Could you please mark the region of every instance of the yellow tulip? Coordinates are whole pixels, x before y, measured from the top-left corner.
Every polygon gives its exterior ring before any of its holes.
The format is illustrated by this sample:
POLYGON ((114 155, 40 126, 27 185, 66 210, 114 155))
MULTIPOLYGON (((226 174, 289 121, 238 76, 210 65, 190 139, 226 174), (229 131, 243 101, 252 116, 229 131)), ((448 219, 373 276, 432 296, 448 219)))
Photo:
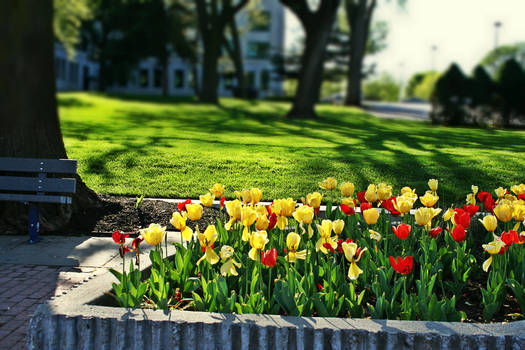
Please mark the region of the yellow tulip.
POLYGON ((363 214, 365 220, 368 225, 374 225, 377 221, 379 217, 379 211, 373 208, 372 208, 364 211, 363 214))
POLYGON ((204 233, 200 233, 197 229, 197 234, 199 242, 201 246, 205 253, 197 262, 198 266, 205 258, 208 263, 212 265, 216 264, 219 260, 218 256, 212 248, 218 236, 215 225, 209 225, 206 229, 204 233))
POLYGON ((192 236, 193 236, 193 232, 190 228, 186 226, 186 220, 187 216, 186 212, 183 213, 183 217, 179 212, 174 212, 170 221, 170 222, 175 228, 181 232, 181 237, 182 235, 183 240, 187 241, 191 240, 192 236))
POLYGON ((266 215, 262 215, 257 217, 256 225, 256 229, 260 231, 265 230, 268 228, 269 224, 269 220, 267 216, 266 215))
POLYGON ((333 227, 332 221, 328 220, 322 220, 321 225, 317 224, 317 227, 320 235, 320 239, 316 243, 316 251, 320 250, 327 255, 328 251, 324 244, 327 243, 333 248, 331 249, 337 249, 337 243, 332 239, 331 235, 333 227))
POLYGON ((475 195, 477 194, 479 189, 478 186, 472 185, 471 188, 473 194, 475 195))
MULTIPOLYGON (((525 205, 520 203, 514 205, 513 216, 516 221, 520 222, 525 220, 525 205)), ((522 202, 524 201, 520 201, 518 202, 522 202)))
POLYGON ((229 222, 225 225, 226 230, 230 230, 234 222, 241 219, 241 212, 242 206, 241 202, 237 199, 235 200, 226 202, 226 207, 228 215, 229 213, 230 218, 229 222))
POLYGON ((234 250, 231 246, 225 245, 221 248, 220 255, 221 259, 226 262, 221 266, 220 272, 221 270, 221 275, 225 276, 232 275, 237 276, 238 274, 236 270, 235 266, 240 267, 241 267, 241 264, 237 262, 233 259, 234 251, 234 250))
POLYGON ((292 198, 288 198, 286 199, 280 199, 274 200, 273 204, 272 205, 272 212, 279 216, 283 216, 290 217, 292 216, 295 209, 296 203, 292 198))
POLYGON ((436 192, 438 189, 438 180, 436 179, 431 179, 428 181, 428 185, 431 191, 436 192))
POLYGON ((308 229, 309 237, 313 236, 313 228, 312 230, 311 225, 314 215, 314 210, 313 208, 309 206, 304 205, 298 208, 297 208, 293 214, 294 219, 301 224, 300 225, 303 235, 305 233, 305 229, 303 225, 308 225, 308 229))
POLYGON ((488 272, 488 270, 492 262, 493 258, 492 256, 498 254, 506 245, 499 237, 495 236, 495 240, 487 244, 482 245, 483 249, 487 251, 490 255, 490 257, 483 263, 482 267, 485 272, 488 272))
POLYGON ((215 196, 210 193, 207 193, 207 194, 199 196, 199 200, 200 200, 203 206, 210 207, 213 205, 213 199, 214 201, 215 196))
POLYGON ((251 249, 248 254, 249 258, 256 261, 260 259, 260 250, 264 250, 264 249, 266 245, 269 241, 267 237, 267 232, 265 231, 255 231, 250 237, 250 244, 252 248, 251 249))
POLYGON ((343 242, 342 244, 342 248, 344 252, 345 257, 350 263, 350 265, 348 273, 348 277, 352 280, 356 280, 363 271, 357 266, 357 263, 361 258, 363 254, 368 248, 359 249, 356 243, 352 242, 351 243, 343 242))
POLYGON ((255 206, 255 210, 257 214, 257 216, 265 216, 269 213, 268 212, 265 206, 260 204, 258 204, 255 206))
POLYGON ((500 203, 493 209, 494 213, 499 220, 505 223, 510 221, 512 219, 513 215, 513 209, 511 205, 504 203, 500 203))
POLYGON ((162 227, 158 224, 152 224, 154 223, 150 224, 148 228, 140 230, 140 234, 148 244, 153 245, 157 245, 162 242, 166 232, 166 227, 162 227))
POLYGON ((415 194, 416 189, 411 189, 410 187, 406 186, 401 189, 401 195, 408 194, 415 194))
POLYGON ((343 197, 352 197, 355 189, 354 184, 350 182, 344 182, 340 184, 340 190, 343 197))
POLYGON ((378 243, 382 238, 382 237, 380 233, 376 231, 369 229, 370 237, 372 239, 376 240, 378 243))
POLYGON ((482 223, 486 230, 492 232, 496 230, 498 223, 497 218, 491 215, 488 215, 484 217, 483 220, 479 219, 480 222, 482 223))
POLYGON ((321 204, 323 197, 324 196, 317 192, 313 192, 315 193, 311 193, 307 194, 306 203, 307 204, 315 209, 319 208, 321 205, 321 204))
POLYGON ((337 181, 335 178, 329 177, 318 184, 320 185, 319 186, 324 189, 329 190, 334 190, 337 186, 337 181))
POLYGON ((241 210, 241 222, 244 227, 242 238, 243 241, 247 241, 249 240, 250 230, 250 226, 254 224, 257 218, 257 216, 256 212, 253 208, 249 207, 243 207, 241 210))
POLYGON ((251 203, 254 205, 260 202, 262 198, 262 191, 258 188, 252 188, 250 189, 251 203))
POLYGON ((188 218, 193 221, 195 221, 200 220, 203 214, 203 207, 199 204, 188 204, 187 203, 186 208, 188 214, 188 218))
POLYGON ((467 194, 466 199, 466 203, 468 204, 475 205, 476 203, 476 197, 474 193, 469 193, 471 194, 467 194))
POLYGON ((306 249, 301 251, 297 251, 301 240, 301 238, 296 232, 292 232, 287 235, 287 237, 286 242, 288 250, 288 255, 284 258, 289 262, 296 262, 297 259, 302 259, 302 260, 306 259, 306 249))
POLYGON ((377 196, 380 201, 384 201, 388 199, 392 196, 392 186, 390 186, 384 183, 380 183, 377 187, 377 196))
POLYGON ((429 191, 427 191, 425 195, 421 197, 419 197, 420 202, 426 207, 432 207, 435 205, 439 198, 438 196, 429 191))
POLYGON ((430 226, 431 224, 431 220, 441 212, 441 209, 427 208, 418 208, 415 212, 414 216, 415 216, 416 223, 421 226, 430 226))
POLYGON ((442 216, 444 221, 449 221, 455 214, 454 210, 451 208, 449 208, 442 216))
POLYGON ((515 185, 511 186, 511 190, 518 196, 522 194, 525 194, 525 183, 524 185, 523 183, 519 185, 515 185))
POLYGON ((413 206, 413 202, 410 200, 403 196, 399 196, 394 203, 394 208, 398 211, 403 215, 407 213, 409 213, 413 206))
POLYGON ((350 207, 350 208, 354 208, 355 207, 355 203, 353 198, 352 197, 348 197, 346 198, 342 198, 341 203, 342 204, 344 204, 350 207))
POLYGON ((333 230, 336 235, 340 235, 342 232, 344 228, 344 221, 340 219, 338 220, 333 221, 333 230))
POLYGON ((505 189, 501 187, 498 188, 494 190, 494 191, 498 198, 499 199, 504 197, 506 193, 506 189, 505 189))
POLYGON ((252 202, 251 191, 247 189, 242 189, 240 197, 241 197, 244 204, 248 204, 252 202))
POLYGON ((212 188, 208 190, 217 198, 219 198, 223 196, 224 192, 224 187, 222 184, 218 183, 217 183, 212 186, 212 188))
POLYGON ((375 185, 370 183, 365 193, 365 198, 367 202, 372 203, 376 202, 378 198, 377 194, 377 190, 375 185))

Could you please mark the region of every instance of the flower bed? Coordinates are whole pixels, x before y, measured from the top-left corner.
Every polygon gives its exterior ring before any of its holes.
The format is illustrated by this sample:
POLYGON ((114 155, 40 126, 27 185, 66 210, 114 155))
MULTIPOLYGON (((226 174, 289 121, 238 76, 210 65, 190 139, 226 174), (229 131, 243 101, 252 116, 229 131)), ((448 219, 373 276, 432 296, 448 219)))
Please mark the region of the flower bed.
MULTIPOLYGON (((116 231, 113 236, 124 258, 131 252, 138 256, 142 240, 158 247, 150 253, 151 274, 143 280, 141 269, 134 267, 133 258, 122 272, 112 271, 120 283, 114 283, 113 296, 119 305, 139 308, 191 310, 226 313, 412 320, 453 321, 488 321, 521 319, 525 308, 525 231, 521 231, 525 217, 525 184, 512 186, 510 192, 502 188, 495 190, 496 200, 487 192, 479 192, 474 185, 463 206, 446 210, 439 209, 438 182, 430 179, 428 191, 419 197, 413 189, 403 188, 398 196, 393 196, 391 187, 384 184, 371 185, 354 199, 354 186, 350 183, 341 184, 342 201, 336 206, 328 203, 323 218, 319 213, 323 195, 317 192, 308 194, 300 206, 291 198, 275 200, 268 207, 258 204, 262 198, 262 192, 255 188, 237 193, 240 199, 221 203, 222 219, 194 231, 186 225, 186 220, 200 220, 204 206, 212 206, 213 199, 222 197, 224 189, 218 183, 201 199, 202 205, 188 201, 180 204, 171 221, 172 225, 181 232, 183 244, 177 244, 176 255, 167 259, 164 255, 165 228, 153 224, 128 246, 126 242, 127 235, 116 231), (483 227, 478 233, 472 229, 477 214, 483 227)), ((324 190, 336 190, 336 181, 330 178, 319 184, 324 190)))

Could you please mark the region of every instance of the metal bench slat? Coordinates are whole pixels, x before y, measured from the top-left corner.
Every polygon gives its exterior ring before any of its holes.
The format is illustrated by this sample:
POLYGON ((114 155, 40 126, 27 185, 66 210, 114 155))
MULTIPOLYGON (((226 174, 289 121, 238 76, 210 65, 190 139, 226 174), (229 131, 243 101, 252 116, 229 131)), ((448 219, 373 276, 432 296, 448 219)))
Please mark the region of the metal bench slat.
POLYGON ((0 171, 29 172, 61 173, 68 174, 76 174, 77 166, 77 161, 68 159, 45 159, 23 158, 0 157, 0 171))
POLYGON ((0 176, 0 190, 17 191, 54 192, 63 193, 75 193, 76 180, 72 178, 48 178, 28 177, 6 176, 0 176))
POLYGON ((49 195, 38 195, 22 194, 18 194, 0 193, 0 201, 8 201, 29 202, 52 203, 72 204, 72 197, 65 196, 49 195))

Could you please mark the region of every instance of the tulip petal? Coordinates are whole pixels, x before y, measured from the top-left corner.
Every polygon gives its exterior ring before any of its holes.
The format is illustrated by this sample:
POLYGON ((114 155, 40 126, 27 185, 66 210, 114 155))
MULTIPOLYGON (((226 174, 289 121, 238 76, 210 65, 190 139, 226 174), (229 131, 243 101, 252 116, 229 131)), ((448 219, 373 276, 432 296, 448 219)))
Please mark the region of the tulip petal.
POLYGON ((488 272, 488 270, 491 264, 493 259, 492 255, 483 263, 482 267, 485 272, 488 272))
POLYGON ((352 280, 356 280, 363 271, 359 268, 355 262, 350 263, 350 267, 348 273, 348 277, 352 280))

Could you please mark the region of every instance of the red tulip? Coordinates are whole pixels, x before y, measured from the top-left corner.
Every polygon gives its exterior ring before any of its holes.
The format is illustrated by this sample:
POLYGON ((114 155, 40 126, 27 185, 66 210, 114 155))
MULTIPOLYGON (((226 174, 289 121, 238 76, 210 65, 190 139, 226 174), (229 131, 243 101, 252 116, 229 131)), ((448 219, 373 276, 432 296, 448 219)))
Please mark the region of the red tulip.
POLYGON ((392 197, 382 202, 381 205, 382 206, 390 212, 392 216, 396 217, 400 215, 400 212, 395 209, 394 204, 396 201, 396 197, 392 197))
POLYGON ((505 243, 507 247, 511 246, 513 243, 517 243, 520 244, 520 238, 517 231, 511 230, 507 231, 509 232, 503 232, 501 235, 500 239, 505 243))
POLYGON ((399 239, 403 240, 407 239, 411 230, 411 226, 406 224, 399 224, 397 228, 394 226, 392 226, 392 229, 394 233, 399 239))
POLYGON ((479 210, 479 206, 470 204, 468 205, 464 205, 462 209, 469 213, 469 214, 472 218, 479 210))
POLYGON ((440 227, 435 227, 437 228, 432 228, 429 232, 429 233, 432 238, 437 238, 437 236, 444 230, 440 227))
POLYGON ((324 289, 323 285, 318 283, 317 286, 317 288, 319 292, 324 291, 324 289))
POLYGON ((332 252, 332 253, 336 253, 336 249, 335 251, 332 246, 330 245, 332 244, 327 243, 323 243, 323 247, 332 252))
POLYGON ((466 211, 462 209, 458 208, 454 209, 455 213, 454 217, 454 221, 457 225, 461 225, 464 228, 468 228, 471 218, 470 214, 466 211))
POLYGON ((220 202, 220 209, 223 210, 225 201, 225 197, 223 196, 222 195, 220 202))
POLYGON ((389 258, 391 266, 393 267, 395 271, 401 274, 406 275, 410 274, 412 270, 413 266, 413 258, 412 256, 408 256, 402 259, 399 255, 397 258, 397 262, 396 259, 392 256, 389 257, 389 258))
POLYGON ((183 212, 181 211, 186 211, 186 204, 190 204, 192 203, 190 199, 189 198, 187 199, 183 202, 178 203, 177 206, 179 210, 179 211, 183 212))
POLYGON ((121 232, 117 230, 112 234, 112 237, 115 243, 120 244, 122 244, 121 245, 125 243, 125 238, 129 237, 129 234, 121 232))
POLYGON ((368 203, 365 198, 365 195, 366 191, 362 191, 364 192, 358 192, 357 195, 359 201, 361 205, 365 203, 368 203))
POLYGON ((361 213, 365 212, 364 211, 372 208, 372 205, 370 203, 366 202, 365 202, 360 205, 361 213))
POLYGON ((276 265, 277 257, 277 250, 273 248, 265 252, 261 250, 261 263, 266 266, 269 267, 273 267, 276 265))
POLYGON ((525 202, 525 193, 518 195, 517 198, 519 200, 524 200, 525 202))
POLYGON ((486 211, 492 212, 495 206, 495 204, 494 200, 492 196, 489 192, 481 192, 479 193, 478 194, 478 199, 483 202, 486 211))
POLYGON ((274 213, 272 213, 269 217, 269 224, 267 230, 268 231, 272 230, 275 226, 277 222, 277 215, 274 213))
POLYGON ((140 237, 138 237, 133 240, 131 245, 131 249, 135 251, 139 249, 139 246, 142 241, 144 241, 144 239, 140 237))
POLYGON ((344 250, 342 248, 342 243, 344 242, 348 244, 353 242, 353 240, 349 238, 347 238, 347 239, 343 241, 342 239, 338 239, 337 244, 337 252, 344 254, 344 250))
POLYGON ((345 214, 349 216, 354 215, 355 213, 355 209, 345 204, 341 204, 340 207, 341 211, 345 214))
POLYGON ((453 229, 452 233, 447 227, 447 230, 452 236, 455 241, 459 243, 464 241, 466 236, 465 228, 460 224, 457 224, 453 229))

